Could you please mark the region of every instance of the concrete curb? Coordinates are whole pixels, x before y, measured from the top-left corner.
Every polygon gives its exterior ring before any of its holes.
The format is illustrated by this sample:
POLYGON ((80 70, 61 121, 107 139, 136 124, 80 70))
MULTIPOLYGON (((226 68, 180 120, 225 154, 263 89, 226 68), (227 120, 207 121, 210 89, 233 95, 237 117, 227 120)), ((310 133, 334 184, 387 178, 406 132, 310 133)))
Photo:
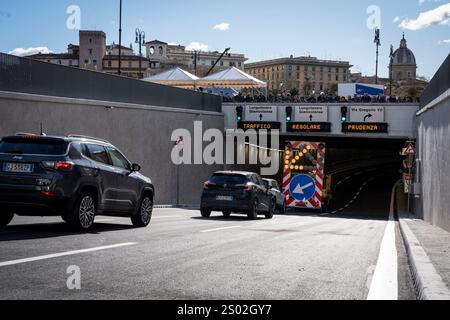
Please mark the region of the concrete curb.
POLYGON ((408 256, 409 261, 415 288, 419 300, 450 300, 450 292, 418 240, 409 227, 406 218, 399 216, 399 222, 400 228, 403 238, 408 256))

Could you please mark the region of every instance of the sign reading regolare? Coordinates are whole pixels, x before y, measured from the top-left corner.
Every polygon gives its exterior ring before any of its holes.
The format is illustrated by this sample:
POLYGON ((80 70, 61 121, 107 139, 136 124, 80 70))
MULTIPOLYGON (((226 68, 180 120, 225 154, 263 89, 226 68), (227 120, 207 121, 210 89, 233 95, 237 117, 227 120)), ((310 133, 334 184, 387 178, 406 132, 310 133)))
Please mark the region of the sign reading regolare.
POLYGON ((278 121, 277 107, 273 106, 264 106, 260 105, 262 106, 246 106, 245 111, 245 121, 252 122, 258 121, 261 122, 274 122, 278 121))
POLYGON ((384 107, 374 106, 357 106, 355 107, 350 107, 350 122, 363 123, 385 123, 385 111, 384 107))
POLYGON ((295 121, 298 122, 328 122, 328 107, 326 106, 297 106, 295 109, 295 121))

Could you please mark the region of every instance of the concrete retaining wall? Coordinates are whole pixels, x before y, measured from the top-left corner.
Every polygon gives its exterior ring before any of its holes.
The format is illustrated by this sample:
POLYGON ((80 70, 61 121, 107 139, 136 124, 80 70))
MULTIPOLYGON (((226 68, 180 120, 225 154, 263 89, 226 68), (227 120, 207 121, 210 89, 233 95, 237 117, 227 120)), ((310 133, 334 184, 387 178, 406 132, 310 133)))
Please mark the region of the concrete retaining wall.
POLYGON ((418 153, 417 158, 422 160, 420 167, 421 171, 422 193, 421 199, 416 202, 416 214, 429 223, 450 231, 450 133, 450 91, 446 92, 438 99, 421 112, 416 119, 417 135, 418 153))
POLYGON ((171 134, 175 129, 184 128, 193 133, 194 121, 203 121, 204 130, 211 128, 224 129, 224 116, 219 113, 116 103, 15 93, 0 92, 0 137, 17 132, 28 132, 35 133, 39 132, 40 122, 44 127, 44 131, 49 135, 81 134, 106 139, 119 148, 132 161, 142 165, 142 173, 151 177, 156 187, 156 204, 170 204, 199 205, 203 182, 207 180, 214 171, 221 170, 224 166, 185 165, 178 167, 173 164, 170 157, 173 146, 171 142, 171 134))

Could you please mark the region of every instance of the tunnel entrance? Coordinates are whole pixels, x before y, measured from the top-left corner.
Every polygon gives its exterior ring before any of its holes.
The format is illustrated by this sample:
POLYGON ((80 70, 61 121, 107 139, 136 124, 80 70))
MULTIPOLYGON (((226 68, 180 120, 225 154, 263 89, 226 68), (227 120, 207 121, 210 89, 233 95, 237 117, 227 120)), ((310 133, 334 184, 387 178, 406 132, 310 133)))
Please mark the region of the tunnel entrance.
MULTIPOLYGON (((305 137, 283 136, 281 145, 289 145, 293 140, 318 143, 322 143, 325 151, 324 156, 324 170, 321 212, 328 212, 356 213, 364 211, 364 215, 380 215, 385 216, 388 211, 388 205, 392 188, 397 181, 402 178, 403 162, 404 158, 400 153, 408 139, 353 138, 349 137, 305 137)), ((282 182, 284 178, 282 169, 278 175, 276 179, 282 182)))
MULTIPOLYGON (((402 178, 403 162, 405 158, 401 155, 401 151, 408 139, 396 139, 357 137, 338 137, 282 135, 280 141, 280 169, 277 175, 270 177, 263 177, 277 180, 280 185, 289 205, 289 199, 294 192, 286 182, 286 169, 293 169, 290 179, 300 175, 310 175, 315 183, 319 181, 316 193, 312 198, 313 202, 305 202, 305 206, 295 206, 301 211, 319 210, 323 212, 340 212, 344 213, 364 207, 364 212, 387 212, 386 205, 389 201, 392 188, 396 182, 402 178), (302 149, 308 147, 308 151, 316 161, 323 161, 323 173, 317 163, 305 164, 301 161, 308 161, 307 156, 292 164, 292 158, 295 162, 296 155, 286 153, 293 142, 298 142, 302 149), (317 159, 317 151, 323 147, 323 160, 317 159), (322 205, 314 205, 317 200, 322 201, 322 205), (322 187, 319 185, 323 177, 322 187), (314 146, 320 146, 316 151, 314 146)), ((239 166, 239 170, 259 172, 260 166, 239 166)))

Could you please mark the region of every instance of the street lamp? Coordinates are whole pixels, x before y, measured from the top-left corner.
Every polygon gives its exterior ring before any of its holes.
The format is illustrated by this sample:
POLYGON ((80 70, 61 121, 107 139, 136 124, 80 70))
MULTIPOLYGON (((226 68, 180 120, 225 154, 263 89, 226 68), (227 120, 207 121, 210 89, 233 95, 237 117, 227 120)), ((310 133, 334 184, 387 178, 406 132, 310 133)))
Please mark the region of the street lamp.
POLYGON ((200 60, 200 52, 194 50, 192 54, 192 57, 194 65, 194 73, 197 77, 197 65, 200 60))
POLYGON ((139 71, 138 78, 141 79, 143 78, 142 67, 142 46, 145 45, 145 32, 139 29, 136 29, 136 39, 135 43, 139 45, 139 71))
POLYGON ((121 73, 121 66, 122 54, 121 50, 122 42, 122 0, 120 0, 119 26, 119 58, 118 74, 120 77, 121 73))

